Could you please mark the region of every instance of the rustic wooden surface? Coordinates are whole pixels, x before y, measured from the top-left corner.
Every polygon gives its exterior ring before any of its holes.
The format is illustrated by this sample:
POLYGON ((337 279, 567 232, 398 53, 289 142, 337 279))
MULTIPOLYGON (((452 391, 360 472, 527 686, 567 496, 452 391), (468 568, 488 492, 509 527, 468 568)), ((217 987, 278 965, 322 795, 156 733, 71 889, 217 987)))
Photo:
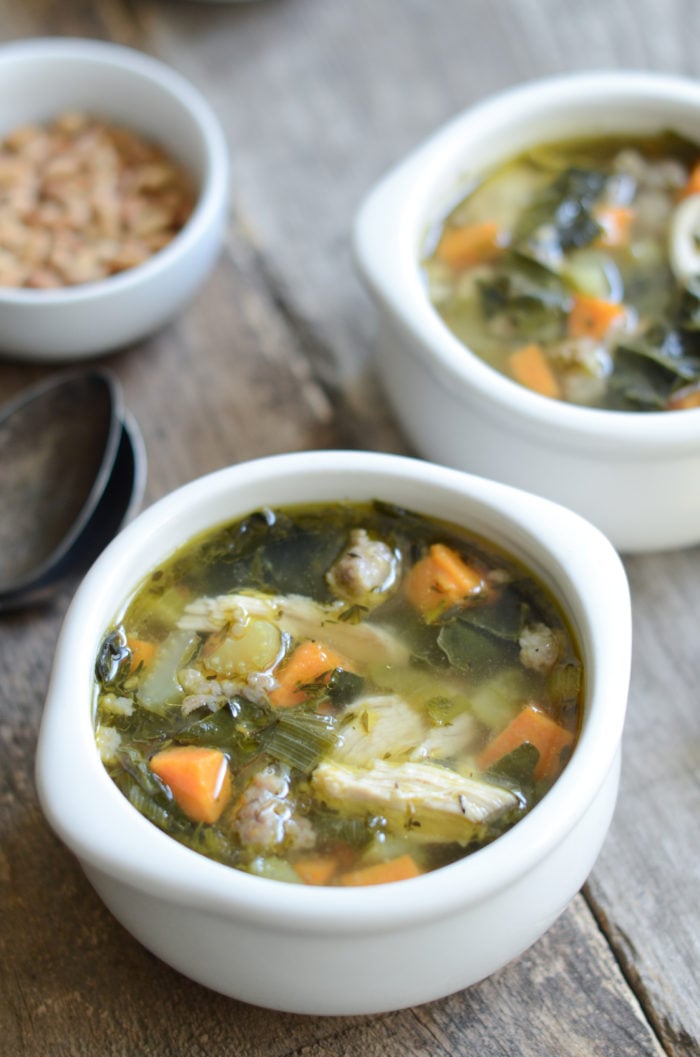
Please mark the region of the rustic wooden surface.
MULTIPOLYGON (((700 5, 691 0, 367 0, 265 0, 252 4, 211 4, 169 0, 0 0, 0 41, 40 35, 76 35, 117 40, 155 54, 185 73, 207 94, 225 125, 232 159, 231 220, 225 253, 206 287, 178 320, 146 343, 108 359, 144 432, 150 464, 146 504, 195 476, 229 463, 277 451, 346 446, 406 451, 372 374, 372 312, 353 272, 347 237, 354 208, 374 179, 441 121, 482 95, 540 75, 585 68, 639 68, 699 74, 700 5)), ((101 905, 70 854, 54 839, 39 811, 33 785, 34 744, 55 641, 73 583, 46 609, 3 618, 0 623, 0 1049, 6 1057, 237 1056, 245 1057, 413 1055, 695 1057, 700 1054, 700 711, 698 707, 700 553, 696 550, 627 559, 634 605, 635 651, 621 795, 611 833, 588 884, 548 934, 518 961, 470 991, 409 1011, 371 1018, 310 1018, 269 1013, 212 994, 165 967, 128 936, 101 905)), ((0 401, 50 371, 0 361, 0 401)))

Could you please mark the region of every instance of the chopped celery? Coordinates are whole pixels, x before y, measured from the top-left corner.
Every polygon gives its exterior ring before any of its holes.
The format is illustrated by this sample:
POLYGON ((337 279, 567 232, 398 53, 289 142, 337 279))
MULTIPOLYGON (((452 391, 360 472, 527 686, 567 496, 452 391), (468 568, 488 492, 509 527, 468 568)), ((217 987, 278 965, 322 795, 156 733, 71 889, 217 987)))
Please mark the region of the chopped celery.
POLYGON ((174 828, 173 819, 174 812, 163 806, 156 800, 145 792, 137 782, 131 781, 124 790, 132 805, 151 822, 166 832, 172 832, 174 828))
POLYGON ((361 817, 351 816, 342 812, 342 808, 338 810, 326 809, 323 805, 316 803, 309 817, 313 824, 320 845, 346 845, 353 848, 364 847, 371 838, 375 830, 381 827, 378 820, 373 820, 369 817, 361 817))
POLYGON ((160 646, 151 665, 142 680, 138 692, 138 703, 145 709, 159 713, 166 711, 169 705, 176 704, 182 700, 183 692, 177 678, 178 671, 183 668, 194 653, 199 640, 198 635, 192 631, 176 628, 168 636, 160 646))
POLYGON ((565 267, 562 271, 562 275, 576 292, 589 296, 601 298, 610 298, 613 292, 610 273, 611 262, 604 254, 596 250, 587 248, 572 252, 569 256, 565 267))
POLYGON ((246 865, 240 863, 240 868, 260 877, 292 883, 304 883, 291 865, 284 860, 275 856, 258 856, 246 865))
POLYGON ((319 760, 335 746, 337 738, 337 725, 333 717, 320 715, 314 712, 297 710, 283 713, 270 729, 265 741, 265 750, 268 755, 304 774, 309 774, 319 760))
POLYGON ((172 584, 159 594, 152 590, 149 594, 148 627, 157 628, 167 629, 175 625, 180 617, 189 599, 188 595, 179 584, 172 584))
POLYGON ((547 687, 549 695, 553 702, 559 704, 566 701, 573 701, 577 699, 581 689, 582 677, 582 669, 579 663, 570 662, 566 664, 558 664, 552 670, 547 681, 547 687))

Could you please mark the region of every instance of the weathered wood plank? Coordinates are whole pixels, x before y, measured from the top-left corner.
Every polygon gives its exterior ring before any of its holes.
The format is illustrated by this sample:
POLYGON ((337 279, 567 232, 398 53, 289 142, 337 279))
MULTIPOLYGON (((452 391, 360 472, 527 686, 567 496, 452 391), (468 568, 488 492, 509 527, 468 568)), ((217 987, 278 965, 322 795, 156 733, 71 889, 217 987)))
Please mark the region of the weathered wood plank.
POLYGON ((547 935, 517 962, 473 989, 418 1009, 369 1018, 313 1018, 274 1013, 225 999, 190 982, 160 963, 127 935, 101 905, 72 858, 47 831, 31 796, 29 775, 21 768, 13 789, 3 791, 0 802, 5 807, 10 796, 25 802, 6 834, 0 872, 4 924, 0 941, 0 1026, 5 1057, 32 1055, 130 1057, 237 1053, 240 1057, 282 1057, 344 1052, 349 1057, 400 1054, 508 1054, 529 1057, 555 1052, 563 1057, 592 1057, 613 1052, 619 1057, 658 1057, 662 1052, 633 1002, 601 936, 591 938, 590 916, 580 897, 547 935), (593 971, 597 986, 589 987, 593 971))
MULTIPOLYGON (((268 0, 255 4, 195 4, 180 0, 106 0, 56 5, 46 0, 0 0, 0 40, 52 32, 112 38, 157 54, 190 76, 212 100, 227 131, 232 161, 232 222, 225 254, 207 287, 174 324, 146 343, 102 361, 117 373, 144 433, 149 459, 147 503, 204 471, 260 454, 325 446, 406 449, 372 375, 373 317, 353 270, 349 241, 351 218, 363 193, 384 170, 444 119, 474 99, 523 79, 586 67, 638 67, 698 74, 699 6, 688 0, 595 0, 575 6, 564 0, 356 0, 353 4, 268 0)), ((698 800, 697 639, 687 617, 700 591, 698 552, 630 560, 636 624, 635 663, 621 800, 613 831, 585 893, 596 918, 580 896, 546 937, 516 963, 469 992, 411 1011, 376 1018, 320 1019, 272 1014, 220 998, 168 970, 128 937, 101 906, 70 855, 53 839, 38 811, 31 778, 34 741, 54 643, 72 584, 48 610, 3 619, 0 628, 0 1034, 7 1056, 166 1054, 268 1057, 296 1054, 464 1054, 659 1055, 654 1031, 672 1057, 696 1057, 700 1053, 697 988, 700 973, 697 830, 698 800)), ((0 363, 0 401, 45 373, 46 369, 0 363)))
POLYGON ((700 1055, 700 718, 698 712, 697 672, 700 659, 696 620, 700 565, 700 548, 674 554, 631 559, 626 562, 632 588, 635 629, 634 668, 626 732, 621 796, 610 836, 587 890, 592 906, 644 1008, 670 1053, 690 1057, 700 1055))

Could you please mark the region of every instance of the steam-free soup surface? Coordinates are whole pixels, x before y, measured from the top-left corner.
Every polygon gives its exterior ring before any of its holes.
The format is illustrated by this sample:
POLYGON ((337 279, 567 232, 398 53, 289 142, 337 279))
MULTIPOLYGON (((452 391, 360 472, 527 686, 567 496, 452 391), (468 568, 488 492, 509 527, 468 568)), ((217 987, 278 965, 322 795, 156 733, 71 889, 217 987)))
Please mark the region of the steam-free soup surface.
POLYGON ((463 198, 431 235, 424 265, 431 300, 447 326, 478 356, 517 382, 545 396, 596 408, 629 411, 681 410, 700 406, 700 147, 670 133, 646 138, 600 138, 542 145, 497 168, 463 198))
POLYGON ((582 674, 575 643, 553 598, 520 563, 456 527, 378 502, 262 510, 196 538, 148 577, 107 632, 96 666, 95 716, 97 745, 109 774, 132 804, 160 829, 199 852, 244 871, 285 881, 318 885, 363 885, 410 878, 475 852, 515 824, 548 790, 570 758, 578 730, 582 674))

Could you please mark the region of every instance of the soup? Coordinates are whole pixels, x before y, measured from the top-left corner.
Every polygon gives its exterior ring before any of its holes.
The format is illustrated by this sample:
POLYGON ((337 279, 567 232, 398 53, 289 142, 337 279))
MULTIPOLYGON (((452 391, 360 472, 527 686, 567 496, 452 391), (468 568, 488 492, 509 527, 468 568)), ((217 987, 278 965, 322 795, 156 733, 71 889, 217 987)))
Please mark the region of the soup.
POLYGON ((603 138, 546 144, 515 158, 490 173, 460 201, 430 235, 423 265, 431 301, 446 325, 466 345, 491 366, 542 395, 589 407, 627 411, 677 410, 700 406, 700 155, 700 148, 673 133, 651 137, 603 138))
POLYGON ((200 853, 247 872, 279 880, 316 885, 364 885, 414 877, 477 851, 514 825, 549 789, 570 758, 580 723, 582 667, 575 643, 556 601, 518 561, 458 527, 379 502, 317 505, 258 511, 195 538, 146 578, 106 634, 96 665, 95 733, 102 761, 124 796, 157 827, 200 853))

